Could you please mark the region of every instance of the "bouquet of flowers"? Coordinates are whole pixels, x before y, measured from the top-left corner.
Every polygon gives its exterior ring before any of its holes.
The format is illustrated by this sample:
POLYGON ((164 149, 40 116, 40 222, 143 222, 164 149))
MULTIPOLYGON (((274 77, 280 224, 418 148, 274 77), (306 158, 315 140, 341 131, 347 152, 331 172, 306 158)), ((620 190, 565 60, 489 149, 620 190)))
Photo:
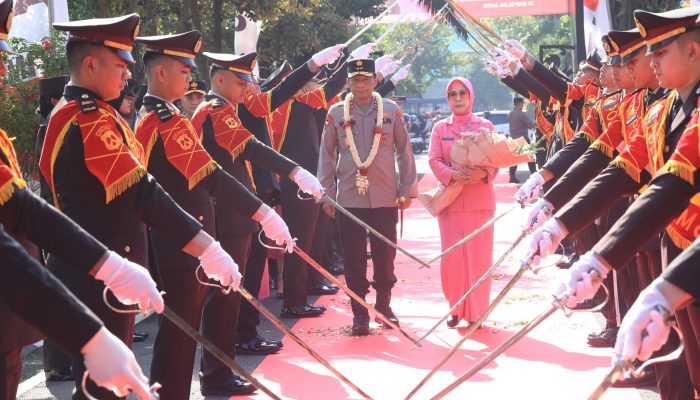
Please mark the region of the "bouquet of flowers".
MULTIPOLYGON (((540 141, 530 145, 524 138, 513 139, 494 131, 483 128, 476 132, 470 132, 462 134, 462 138, 456 141, 450 151, 451 164, 454 169, 460 169, 466 167, 478 167, 489 169, 507 168, 521 163, 532 162, 539 145, 540 141)), ((418 198, 426 208, 433 216, 437 216, 457 198, 463 189, 463 184, 454 182, 446 186, 441 183, 437 188, 427 192, 419 194, 418 198)))
POLYGON ((483 128, 478 131, 463 134, 461 139, 457 140, 450 152, 451 161, 454 168, 458 169, 466 166, 488 168, 506 168, 523 163, 532 162, 538 143, 531 145, 522 137, 514 139, 505 136, 497 132, 483 128))

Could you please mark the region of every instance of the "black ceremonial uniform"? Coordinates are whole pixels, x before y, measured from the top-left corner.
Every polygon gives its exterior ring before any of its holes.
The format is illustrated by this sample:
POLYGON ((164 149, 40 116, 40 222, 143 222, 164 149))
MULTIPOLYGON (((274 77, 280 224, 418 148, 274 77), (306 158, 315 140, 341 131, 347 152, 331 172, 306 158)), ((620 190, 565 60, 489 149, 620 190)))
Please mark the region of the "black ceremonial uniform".
MULTIPOLYGON (((73 355, 79 355, 81 349, 97 332, 102 326, 100 320, 42 266, 28 254, 22 246, 6 233, 2 225, 0 225, 0 270, 3 277, 0 281, 0 302, 7 306, 28 323, 35 327, 58 343, 66 351, 73 355)), ((0 364, 0 373, 2 377, 0 384, 0 396, 4 399, 15 399, 21 371, 21 346, 6 355, 6 361, 0 364)), ((6 319, 1 319, 0 324, 4 331, 14 328, 6 319)))
MULTIPOLYGON (((344 63, 330 77, 321 88, 296 97, 273 115, 272 125, 273 129, 273 146, 282 154, 298 163, 303 168, 315 175, 318 165, 320 138, 318 127, 314 113, 316 109, 328 107, 330 102, 339 94, 345 84, 347 75, 344 63), (287 134, 294 135, 285 141, 287 134)), ((310 252, 320 206, 314 201, 300 200, 297 195, 297 185, 285 176, 280 179, 282 192, 281 201, 284 217, 293 236, 298 238, 297 245, 306 252, 310 252)), ((307 303, 308 272, 306 263, 295 254, 285 254, 284 285, 284 299, 282 316, 294 316, 289 307, 304 307, 307 303)))
MULTIPOLYGON (((193 116, 193 124, 206 150, 218 164, 250 190, 254 191, 251 174, 248 164, 254 164, 282 175, 288 175, 297 165, 257 140, 242 124, 235 111, 236 106, 211 91, 193 116), (217 141, 222 132, 234 129, 232 140, 225 143, 217 141), (214 123, 212 114, 219 115, 214 123)), ((207 295, 202 318, 202 332, 231 356, 235 356, 235 343, 236 327, 241 297, 237 294, 223 295, 220 290, 210 290, 207 295)), ((215 202, 217 236, 223 247, 239 266, 243 275, 248 255, 252 234, 258 232, 258 224, 253 221, 242 221, 234 209, 215 202)), ((230 380, 233 373, 210 354, 204 351, 202 358, 201 382, 204 385, 219 386, 230 380)), ((213 62, 213 67, 228 70, 230 65, 237 70, 246 70, 249 77, 255 54, 238 57, 205 53, 213 62)), ((231 70, 239 76, 242 74, 231 70)))
MULTIPOLYGON (((81 128, 76 122, 69 122, 61 147, 48 149, 45 142, 42 159, 55 153, 56 157, 53 166, 53 191, 57 206, 68 216, 106 245, 124 257, 140 265, 148 265, 147 236, 146 224, 169 238, 177 249, 184 248, 203 227, 196 220, 186 215, 183 211, 150 175, 145 174, 110 202, 105 204, 106 191, 101 182, 87 169, 81 128)), ((87 305, 104 321, 107 328, 129 345, 132 340, 134 321, 133 315, 116 314, 102 302, 103 285, 67 270, 64 263, 52 254, 48 261, 49 268, 87 305)), ((95 94, 84 88, 68 85, 65 90, 64 98, 67 102, 80 101, 81 107, 80 113, 104 113, 115 116, 117 111, 100 101, 95 94)), ((54 120, 61 110, 57 108, 50 121, 46 137, 57 136, 65 126, 62 121, 54 120)), ((118 135, 120 142, 126 140, 128 127, 118 123, 116 118, 108 124, 118 135)), ((79 385, 84 369, 81 357, 73 362, 74 375, 79 385)), ((90 393, 99 394, 99 389, 90 387, 90 393)), ((78 391, 73 398, 83 398, 82 392, 78 391)), ((105 396, 112 396, 101 390, 105 396)), ((42 170, 47 180, 46 171, 42 170)))
MULTIPOLYGON (((282 65, 267 78, 260 86, 264 93, 247 95, 243 103, 238 106, 238 114, 244 127, 253 133, 257 140, 271 147, 270 134, 268 127, 268 121, 272 113, 287 101, 315 75, 308 62, 293 71, 288 61, 284 61, 282 65)), ((245 268, 246 273, 241 284, 257 299, 261 287, 268 250, 254 237, 251 242, 251 246, 245 268)), ((256 165, 252 165, 253 181, 257 195, 269 206, 273 207, 279 204, 281 192, 279 182, 273 173, 256 165)), ((242 302, 238 320, 236 342, 243 343, 254 339, 258 336, 256 328, 259 323, 259 314, 255 308, 247 302, 242 302)))

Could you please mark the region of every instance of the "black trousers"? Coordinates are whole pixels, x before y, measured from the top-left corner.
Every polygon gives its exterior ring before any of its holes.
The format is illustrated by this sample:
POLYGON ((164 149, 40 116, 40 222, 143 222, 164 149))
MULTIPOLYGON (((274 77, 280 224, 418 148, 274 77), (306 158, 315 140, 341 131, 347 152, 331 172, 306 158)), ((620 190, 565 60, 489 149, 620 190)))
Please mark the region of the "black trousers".
MULTIPOLYGON (((654 366, 656 375, 658 391, 662 400, 670 400, 693 399, 693 390, 688 370, 688 366, 685 359, 682 356, 679 360, 663 363, 659 363, 654 366)), ((640 287, 646 287, 654 279, 660 275, 662 271, 662 263, 661 250, 652 244, 643 251, 638 254, 636 259, 639 273, 639 277, 640 287)), ((676 335, 672 334, 668 343, 659 350, 653 357, 659 355, 668 353, 676 348, 679 342, 676 335)))
MULTIPOLYGON (((250 253, 245 269, 245 274, 242 282, 242 286, 257 299, 261 288, 268 251, 260 242, 256 234, 251 240, 250 253)), ((237 342, 241 343, 255 338, 257 334, 257 327, 260 322, 259 312, 247 301, 241 301, 237 327, 237 342)))
MULTIPOLYGON (((345 277, 348 287, 360 296, 365 296, 369 291, 370 283, 367 278, 367 271, 366 244, 367 231, 344 215, 338 212, 335 217, 339 219, 341 234, 341 240, 344 250, 345 277)), ((376 291, 391 290, 397 281, 394 271, 394 261, 396 254, 396 250, 373 235, 370 235, 370 246, 372 255, 373 271, 373 280, 371 284, 376 291)), ((348 211, 389 239, 396 242, 397 234, 398 210, 395 206, 385 208, 349 208, 348 211)))
POLYGON ((11 351, 0 353, 0 374, 2 374, 2 380, 0 380, 0 395, 2 400, 14 400, 16 397, 17 390, 21 375, 22 366, 21 357, 21 348, 18 348, 11 351))
MULTIPOLYGON (((235 348, 238 316, 240 308, 241 296, 237 293, 230 293, 225 296, 219 288, 208 288, 205 297, 201 327, 203 335, 210 340, 232 358, 235 357, 235 348)), ((214 386, 221 385, 233 376, 233 372, 207 351, 203 351, 201 361, 201 383, 214 386)), ((220 236, 219 240, 223 248, 233 259, 239 267, 240 271, 244 276, 251 242, 251 234, 220 236)))
MULTIPOLYGON (((691 396, 700 394, 700 306, 696 302, 686 307, 675 312, 676 320, 684 338, 685 349, 684 353, 690 380, 692 386, 687 398, 692 399, 691 396)), ((661 240, 662 258, 662 264, 664 269, 683 251, 675 245, 665 233, 661 240)))
MULTIPOLYGON (((327 268, 330 264, 330 254, 328 254, 328 246, 330 242, 330 219, 323 211, 319 211, 313 239, 311 246, 311 250, 310 254, 312 258, 320 263, 322 267, 327 268)), ((308 283, 309 287, 323 283, 324 277, 316 270, 309 266, 309 272, 308 283)))
POLYGON ((72 357, 64 352, 56 343, 49 339, 45 339, 43 343, 42 350, 43 367, 44 371, 48 372, 52 370, 65 371, 69 370, 72 364, 72 357))
MULTIPOLYGON (((194 363, 197 343, 167 319, 161 318, 159 322, 159 328, 154 343, 150 375, 151 382, 158 382, 163 386, 159 393, 161 398, 188 400, 190 395, 192 370, 194 363)), ((202 309, 206 287, 196 281, 193 269, 175 269, 173 270, 160 270, 160 280, 159 289, 166 292, 164 298, 166 305, 196 329, 200 326, 202 309)))
MULTIPOLYGON (((302 200, 297 197, 297 187, 283 185, 281 199, 284 219, 293 237, 297 238, 296 246, 309 255, 313 238, 320 208, 313 200, 302 200)), ((297 255, 285 253, 285 267, 283 272, 284 288, 284 306, 304 306, 307 302, 308 272, 306 262, 297 255)))

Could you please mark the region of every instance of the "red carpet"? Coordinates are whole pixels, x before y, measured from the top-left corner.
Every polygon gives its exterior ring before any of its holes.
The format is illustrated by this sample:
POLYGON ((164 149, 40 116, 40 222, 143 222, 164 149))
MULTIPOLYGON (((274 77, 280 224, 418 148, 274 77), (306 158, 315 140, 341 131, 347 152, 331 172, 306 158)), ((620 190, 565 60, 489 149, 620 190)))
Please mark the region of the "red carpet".
MULTIPOLYGON (((512 348, 445 398, 454 399, 585 399, 606 373, 610 362, 611 349, 591 349, 586 344, 587 333, 601 330, 591 314, 577 314, 568 319, 558 312, 512 348)), ((347 297, 342 292, 338 295, 321 297, 319 302, 329 308, 322 318, 300 320, 292 329, 341 372, 375 399, 403 399, 408 393, 459 339, 459 330, 448 329, 444 324, 418 348, 412 350, 412 344, 393 331, 380 329, 373 323, 375 335, 359 338, 348 336, 352 316, 347 297)), ((487 322, 420 391, 414 398, 425 399, 432 397, 549 305, 550 296, 563 272, 555 268, 547 268, 535 276, 529 272, 496 309, 487 322)), ((359 395, 340 382, 293 341, 285 339, 285 349, 277 355, 267 357, 253 374, 276 393, 287 399, 361 399, 359 395)), ((421 269, 400 252, 395 265, 399 281, 394 291, 392 306, 406 331, 418 338, 432 326, 448 309, 441 293, 439 278, 439 262, 431 269, 421 269)), ((437 221, 416 202, 405 214, 404 238, 399 244, 426 261, 440 252, 437 221)), ((504 252, 518 235, 524 211, 516 210, 496 223, 495 259, 504 252)), ((523 252, 521 247, 496 273, 492 289, 493 298, 512 275, 523 252)), ((498 176, 496 188, 499 212, 512 204, 515 186, 506 184, 507 174, 498 176)), ((604 399, 640 399, 635 389, 610 389, 604 399)), ((430 174, 421 180, 421 191, 433 187, 436 181, 430 174)), ((263 394, 251 398, 265 398, 263 394)))

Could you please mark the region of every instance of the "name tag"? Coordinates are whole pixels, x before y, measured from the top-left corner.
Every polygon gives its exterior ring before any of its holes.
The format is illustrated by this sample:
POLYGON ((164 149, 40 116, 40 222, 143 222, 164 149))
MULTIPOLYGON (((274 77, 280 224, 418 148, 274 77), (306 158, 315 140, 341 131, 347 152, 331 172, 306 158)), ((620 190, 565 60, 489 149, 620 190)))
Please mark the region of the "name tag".
POLYGON ((452 137, 442 137, 441 140, 446 141, 453 141, 456 139, 452 137))
MULTIPOLYGON (((341 119, 339 122, 339 126, 341 126, 341 127, 346 124, 345 123, 346 121, 341 119)), ((352 125, 355 125, 356 123, 356 121, 352 119, 348 122, 352 125)))
POLYGON ((637 114, 635 113, 627 119, 626 124, 627 125, 629 125, 637 119, 637 114))
POLYGON ((606 110, 612 107, 617 105, 619 103, 616 101, 610 101, 612 102, 605 103, 602 108, 604 109, 602 110, 606 110))
POLYGON ((391 124, 392 122, 392 118, 384 118, 383 121, 384 124, 391 124))

